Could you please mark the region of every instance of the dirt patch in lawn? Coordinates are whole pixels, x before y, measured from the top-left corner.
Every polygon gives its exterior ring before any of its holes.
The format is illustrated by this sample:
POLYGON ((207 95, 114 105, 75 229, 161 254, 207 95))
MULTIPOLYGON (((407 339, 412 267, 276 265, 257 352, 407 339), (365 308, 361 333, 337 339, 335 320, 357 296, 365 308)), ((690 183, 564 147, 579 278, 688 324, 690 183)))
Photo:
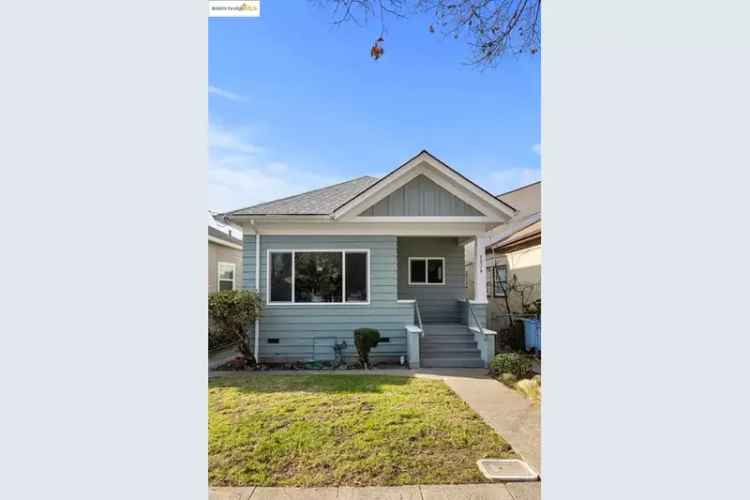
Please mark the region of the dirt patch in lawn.
POLYGON ((209 483, 213 486, 375 486, 415 484, 451 484, 487 482, 475 466, 479 458, 516 458, 509 445, 441 381, 386 375, 279 375, 243 374, 209 380, 209 483))

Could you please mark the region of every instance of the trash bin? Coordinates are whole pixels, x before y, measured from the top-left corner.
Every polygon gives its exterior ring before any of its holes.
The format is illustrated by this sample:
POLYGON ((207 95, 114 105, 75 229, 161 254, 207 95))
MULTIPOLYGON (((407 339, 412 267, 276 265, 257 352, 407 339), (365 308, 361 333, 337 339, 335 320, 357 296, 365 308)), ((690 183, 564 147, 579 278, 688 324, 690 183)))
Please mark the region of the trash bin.
POLYGON ((541 321, 536 319, 522 319, 524 326, 524 342, 526 351, 533 348, 541 352, 541 321))

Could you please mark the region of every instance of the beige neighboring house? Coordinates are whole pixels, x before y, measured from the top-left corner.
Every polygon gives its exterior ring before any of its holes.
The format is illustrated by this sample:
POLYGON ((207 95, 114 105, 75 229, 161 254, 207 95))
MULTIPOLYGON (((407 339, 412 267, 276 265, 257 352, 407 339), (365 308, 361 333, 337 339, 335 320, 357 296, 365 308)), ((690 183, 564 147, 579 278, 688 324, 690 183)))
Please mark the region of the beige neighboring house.
POLYGON ((242 231, 235 227, 218 221, 214 218, 214 214, 209 211, 208 236, 208 293, 224 290, 242 289, 242 231))
MULTIPOLYGON (((542 256, 541 233, 541 181, 498 195, 498 199, 515 208, 518 212, 509 224, 501 226, 487 234, 485 253, 487 308, 488 327, 494 330, 499 330, 508 326, 503 285, 515 275, 528 294, 527 304, 541 297, 541 262, 542 256)), ((466 246, 465 254, 466 268, 465 277, 468 297, 474 299, 473 267, 474 263, 473 241, 466 246)), ((523 311, 518 294, 511 294, 510 301, 511 308, 514 313, 523 311)))

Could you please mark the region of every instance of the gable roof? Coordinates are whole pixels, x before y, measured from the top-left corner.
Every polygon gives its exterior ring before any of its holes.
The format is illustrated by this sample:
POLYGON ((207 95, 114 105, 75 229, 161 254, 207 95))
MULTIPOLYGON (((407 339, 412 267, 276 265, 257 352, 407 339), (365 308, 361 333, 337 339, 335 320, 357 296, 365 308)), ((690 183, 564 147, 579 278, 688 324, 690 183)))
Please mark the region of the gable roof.
POLYGON ((351 199, 346 201, 336 208, 337 211, 355 198, 361 196, 401 170, 411 163, 420 156, 425 155, 457 175, 466 182, 481 190, 492 198, 496 199, 501 203, 511 210, 515 212, 514 208, 482 187, 467 178, 462 174, 451 167, 425 149, 424 149, 417 154, 383 177, 378 179, 365 189, 351 199))
POLYGON ((284 198, 229 212, 226 215, 329 215, 340 205, 353 198, 379 180, 377 177, 363 176, 348 181, 284 198))
POLYGON ((222 215, 230 219, 237 216, 330 216, 336 219, 358 204, 363 204, 374 191, 376 196, 379 190, 387 189, 395 178, 403 178, 402 174, 409 172, 413 173, 411 169, 420 164, 431 163, 433 169, 442 170, 442 174, 451 177, 475 197, 482 199, 485 206, 492 207, 502 217, 509 217, 517 212, 515 208, 492 194, 443 162, 426 150, 422 150, 418 154, 411 158, 382 178, 363 176, 341 183, 292 196, 240 209, 222 215))
POLYGON ((541 211, 541 181, 537 181, 514 189, 498 195, 497 198, 506 203, 513 206, 518 211, 517 216, 523 216, 541 211))

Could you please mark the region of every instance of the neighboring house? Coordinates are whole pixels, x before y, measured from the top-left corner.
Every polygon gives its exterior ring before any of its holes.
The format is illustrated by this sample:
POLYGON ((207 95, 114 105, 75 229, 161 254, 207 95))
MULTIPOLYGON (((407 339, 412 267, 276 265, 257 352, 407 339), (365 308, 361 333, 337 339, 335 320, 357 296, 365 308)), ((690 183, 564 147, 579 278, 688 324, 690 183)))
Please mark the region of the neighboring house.
MULTIPOLYGON (((508 279, 515 275, 522 286, 527 297, 525 301, 529 303, 541 297, 541 182, 536 182, 502 194, 497 198, 515 207, 518 211, 512 222, 490 232, 485 251, 486 287, 486 296, 488 300, 488 326, 496 330, 509 326, 505 297, 503 291, 508 279)), ((474 298, 473 274, 474 250, 471 244, 466 248, 466 266, 467 296, 474 298)), ((508 299, 513 313, 523 312, 519 294, 513 292, 508 299)))
MULTIPOLYGON (((244 234, 244 288, 258 290, 264 301, 263 317, 254 325, 252 339, 257 359, 263 362, 333 360, 333 344, 346 342, 345 358, 356 358, 352 331, 362 327, 378 328, 384 340, 371 352, 372 361, 398 361, 403 355, 412 366, 486 366, 494 353, 494 332, 486 329, 486 298, 482 292, 476 301, 468 301, 464 280, 464 244, 509 221, 517 211, 424 150, 382 178, 361 177, 336 185, 226 213, 224 220, 242 227, 244 234)), ((475 282, 484 284, 484 268, 475 269, 475 282)))
POLYGON ((242 231, 215 220, 214 215, 209 212, 208 239, 208 293, 224 290, 242 289, 242 231))

